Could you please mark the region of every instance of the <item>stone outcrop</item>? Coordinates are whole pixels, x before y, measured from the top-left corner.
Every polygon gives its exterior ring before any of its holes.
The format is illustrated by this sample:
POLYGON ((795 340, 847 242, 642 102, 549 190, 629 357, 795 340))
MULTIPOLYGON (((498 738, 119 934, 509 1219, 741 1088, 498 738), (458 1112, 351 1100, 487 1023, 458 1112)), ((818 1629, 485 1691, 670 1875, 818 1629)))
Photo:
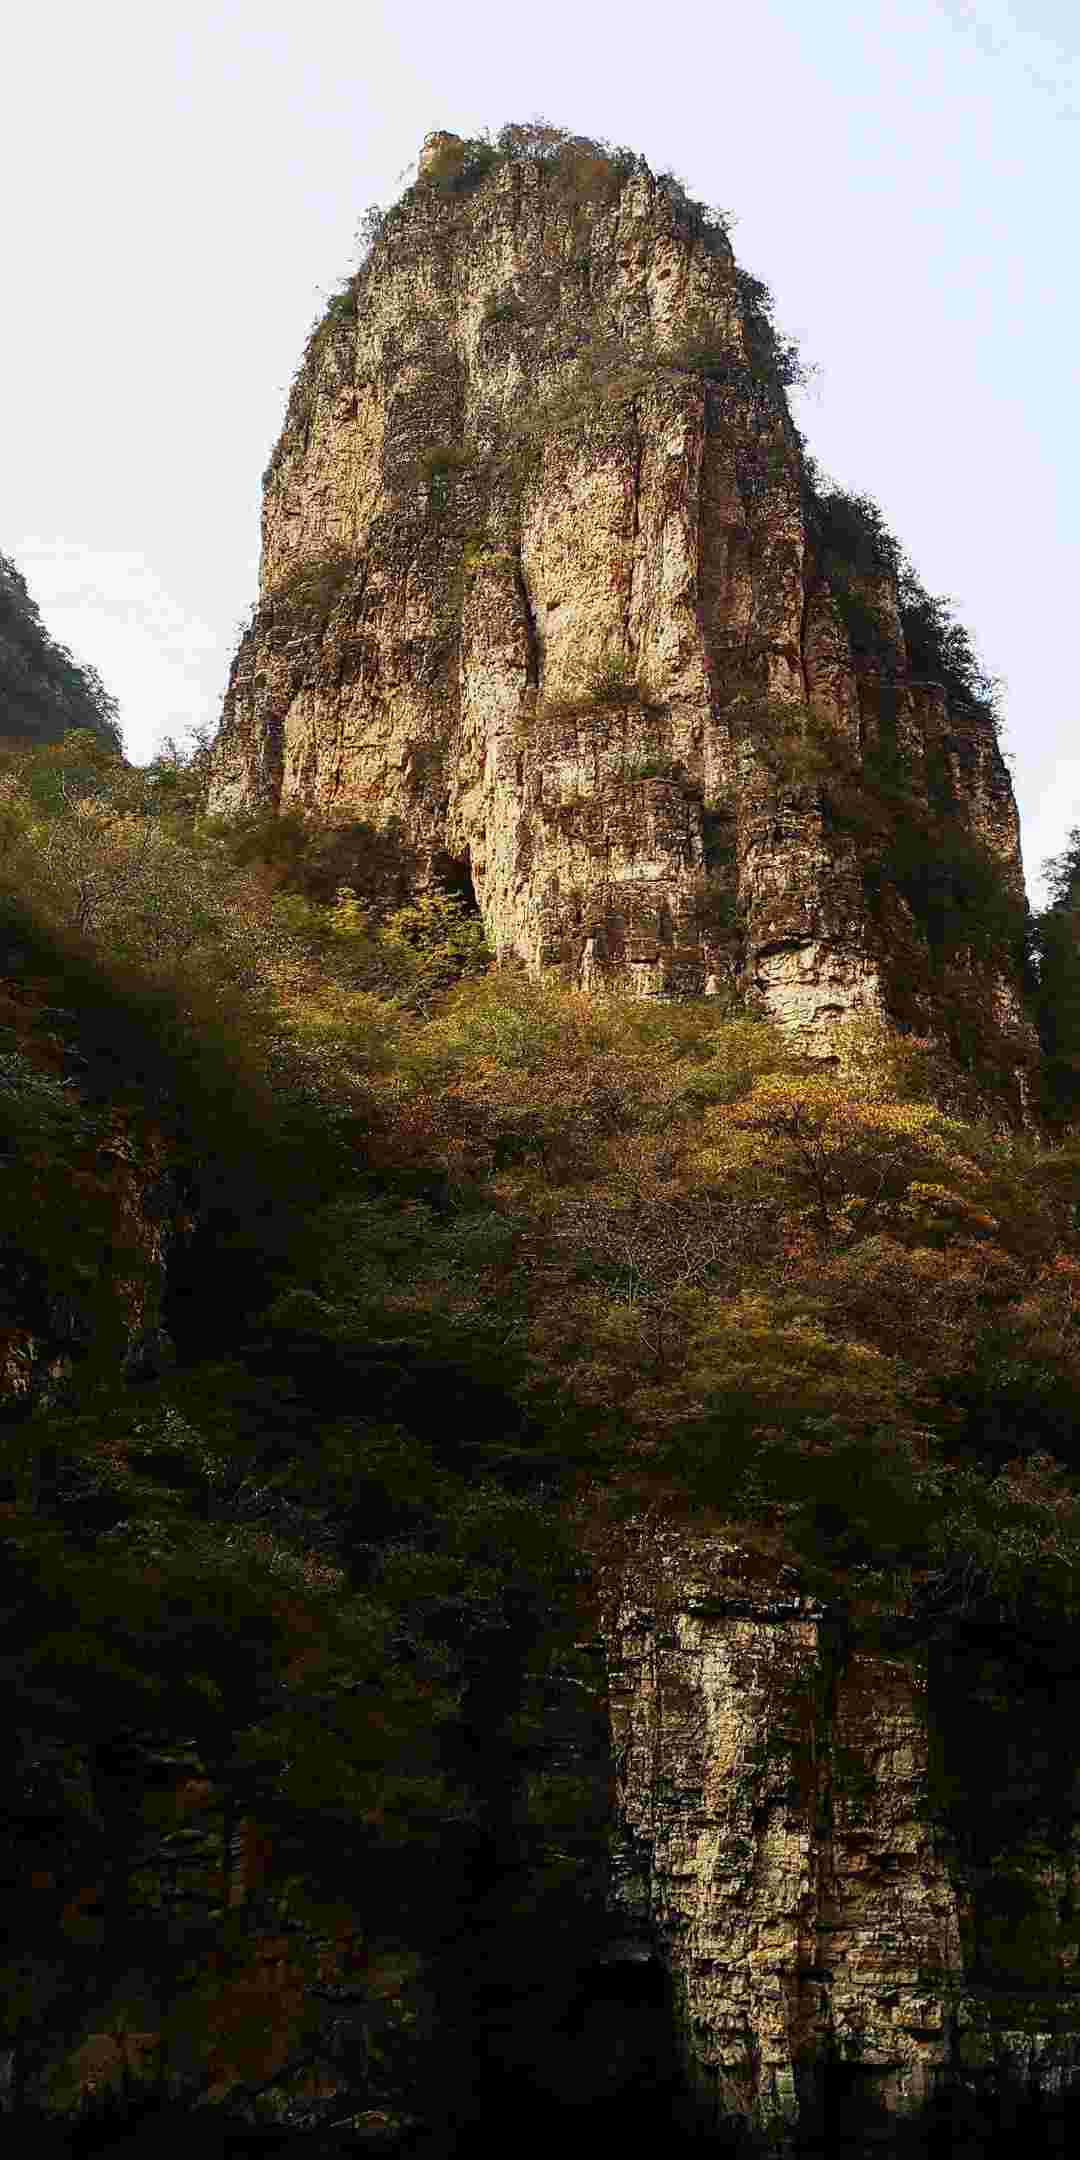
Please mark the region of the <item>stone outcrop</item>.
POLYGON ((470 881, 496 954, 586 985, 622 980, 646 995, 755 990, 779 1017, 814 1034, 843 1014, 890 1005, 889 953, 922 933, 902 899, 884 929, 868 906, 858 847, 799 753, 825 744, 854 770, 883 739, 904 749, 916 798, 943 780, 956 829, 990 852, 1011 890, 1021 891, 1015 805, 989 716, 909 666, 893 574, 885 563, 859 571, 856 601, 875 626, 874 654, 860 650, 837 598, 801 443, 784 398, 785 364, 758 287, 738 269, 724 231, 639 162, 592 157, 587 146, 497 160, 477 184, 459 139, 441 133, 424 145, 417 183, 384 222, 367 261, 313 333, 265 480, 260 598, 232 669, 213 773, 214 807, 292 807, 396 831, 421 870, 470 881))
POLYGON ((1071 1886, 1080 1847, 1070 1765, 1065 1766, 1066 1805, 1054 1789, 1037 1696, 1029 1705, 977 1656, 954 1679, 974 1702, 990 1703, 1001 1727, 992 1743, 965 1723, 932 1654, 894 1622, 886 1648, 782 1583, 764 1584, 736 1551, 672 1541, 639 1579, 626 1578, 609 1639, 613 1737, 618 1803, 614 1899, 628 1930, 628 1949, 650 1947, 670 1972, 685 2063, 706 2124, 741 2117, 772 2133, 812 2127, 826 2109, 837 2129, 845 2101, 863 2124, 905 2117, 964 2096, 993 2112, 1010 2088, 1055 2104, 1080 2089, 1071 1886))

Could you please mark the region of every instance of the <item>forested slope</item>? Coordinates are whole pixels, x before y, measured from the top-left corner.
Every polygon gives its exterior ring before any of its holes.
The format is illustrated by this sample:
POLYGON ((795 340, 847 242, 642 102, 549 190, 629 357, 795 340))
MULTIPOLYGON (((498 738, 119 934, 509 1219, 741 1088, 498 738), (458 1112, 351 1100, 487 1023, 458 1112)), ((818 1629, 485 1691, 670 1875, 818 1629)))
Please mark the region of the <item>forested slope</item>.
POLYGON ((4 1772, 8 2107, 94 2136, 162 2108, 457 2148, 498 2122, 546 2140, 567 2109, 677 2107, 664 2009, 607 1961, 622 1924, 606 1910, 612 1772, 601 1644, 620 1567, 643 1536, 728 1540, 762 1587, 810 1598, 853 1636, 889 1629, 941 1676, 929 1716, 967 1717, 968 1750, 938 1749, 927 1803, 969 1900, 968 1974, 1020 2029, 1034 2018, 1071 2045, 1078 1940, 1073 1900, 1080 1366, 1080 1153, 1072 1136, 1016 1129, 931 1042, 860 1024, 823 1067, 735 1003, 596 998, 490 966, 475 918, 452 893, 397 891, 387 840, 362 824, 204 814, 201 759, 168 753, 140 772, 89 733, 3 752, 0 913, 4 1404, 3 1657, 18 1745, 4 1772))

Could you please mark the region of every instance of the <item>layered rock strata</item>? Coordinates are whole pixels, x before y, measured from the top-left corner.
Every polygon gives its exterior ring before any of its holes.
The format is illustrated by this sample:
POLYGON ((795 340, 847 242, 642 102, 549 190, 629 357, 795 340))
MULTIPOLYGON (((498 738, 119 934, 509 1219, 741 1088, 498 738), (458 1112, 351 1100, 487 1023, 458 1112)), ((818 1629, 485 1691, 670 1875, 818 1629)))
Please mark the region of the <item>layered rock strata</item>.
MULTIPOLYGON (((967 2097, 989 2122, 1007 2095, 1022 2091, 1052 2105, 1080 2092, 1080 2001, 1069 1917, 1080 1836, 1075 1804, 1051 1795, 1038 1710, 1012 1702, 1012 1730, 955 1774, 949 1759, 949 1710, 925 1647, 869 1645, 811 1600, 752 1580, 739 1554, 673 1545, 648 1583, 625 1591, 609 1640, 618 1819, 614 1899, 626 1925, 628 1950, 658 1955, 670 1974, 684 2059, 706 2124, 750 2120, 763 2132, 806 2131, 830 2112, 835 2130, 845 2106, 862 2129, 967 2097), (957 1787, 975 1776, 971 1819, 988 1850, 980 1855, 956 1828, 957 1787), (1010 1777, 1024 1786, 1020 1829, 1010 1777)), ((1009 1710, 1001 1679, 976 1662, 962 1680, 966 1691, 1009 1710)))
POLYGON ((944 777, 956 829, 990 851, 1008 887, 1021 889, 1015 803, 987 713, 954 703, 908 665, 894 579, 885 566, 861 577, 859 603, 878 626, 875 664, 858 657, 831 589, 802 450, 758 288, 738 270, 724 232, 647 171, 574 155, 509 158, 467 193, 454 180, 455 137, 428 144, 417 183, 385 222, 366 263, 313 334, 265 480, 260 598, 233 665, 214 765, 214 807, 295 807, 396 832, 420 869, 470 881, 497 954, 589 986, 618 980, 647 995, 755 990, 783 1020, 813 1032, 839 1016, 889 1003, 885 947, 918 928, 898 901, 891 932, 870 919, 856 841, 837 824, 814 774, 774 755, 780 739, 830 744, 854 767, 886 736, 903 747, 916 796, 944 777))

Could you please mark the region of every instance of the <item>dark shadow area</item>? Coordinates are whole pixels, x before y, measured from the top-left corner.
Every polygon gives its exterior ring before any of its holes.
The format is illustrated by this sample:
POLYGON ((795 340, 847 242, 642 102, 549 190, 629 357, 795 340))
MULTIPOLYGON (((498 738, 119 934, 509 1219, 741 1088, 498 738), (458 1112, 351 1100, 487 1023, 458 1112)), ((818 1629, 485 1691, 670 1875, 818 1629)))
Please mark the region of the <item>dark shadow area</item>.
POLYGON ((874 2074, 834 2065, 823 2083, 813 2123, 775 2141, 753 2136, 740 2126, 694 2126, 677 2079, 666 2073, 648 2082, 646 2059, 641 2057, 641 2080, 608 2095, 556 2101, 512 2081, 482 2119, 449 2133, 433 2127, 396 2134, 389 2128, 300 2133, 208 2121, 206 2113, 156 2112, 121 2136, 104 2118, 56 2142, 35 2132, 33 2149, 41 2160, 165 2160, 165 2156, 198 2153, 199 2160, 342 2160, 363 2154, 385 2160, 500 2160, 570 2160, 579 2153, 646 2153, 660 2160, 683 2153, 737 2156, 742 2160, 880 2160, 1030 2160, 1074 2152, 1080 2135, 1080 2097, 1038 2098, 1022 2087, 990 2090, 971 2082, 944 2092, 910 2117, 893 2118, 873 2099, 874 2074))

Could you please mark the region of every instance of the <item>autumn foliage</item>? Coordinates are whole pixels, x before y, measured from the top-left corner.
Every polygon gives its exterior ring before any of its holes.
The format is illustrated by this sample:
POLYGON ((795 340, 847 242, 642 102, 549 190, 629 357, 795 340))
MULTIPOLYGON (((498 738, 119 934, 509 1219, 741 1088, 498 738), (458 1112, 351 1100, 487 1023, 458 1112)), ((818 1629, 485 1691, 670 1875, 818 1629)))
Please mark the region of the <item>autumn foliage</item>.
POLYGON ((16 2105, 30 2112, 137 2107, 153 2096, 329 2121, 348 2080, 323 2012, 338 2003, 372 2109, 436 2087, 459 2120, 515 2047, 552 2062, 570 1974, 600 1939, 607 1790, 593 1584, 635 1518, 733 1529, 765 1571, 788 1567, 842 1610, 902 1612, 913 1627, 1072 1628, 1080 1547, 1080 1154, 993 1113, 963 1117, 964 1081, 934 1043, 853 1026, 828 1065, 806 1061, 764 1021, 691 1003, 596 999, 491 967, 466 902, 436 886, 382 908, 353 886, 313 895, 301 832, 274 861, 259 858, 249 826, 206 825, 182 758, 137 774, 81 738, 6 759, 0 1075, 4 1175, 12 1201, 0 1249, 5 1395, 3 1659, 24 1710, 4 1787, 10 1925, 3 1984, 16 2105), (160 1331, 173 1356, 130 1353, 160 1331))

